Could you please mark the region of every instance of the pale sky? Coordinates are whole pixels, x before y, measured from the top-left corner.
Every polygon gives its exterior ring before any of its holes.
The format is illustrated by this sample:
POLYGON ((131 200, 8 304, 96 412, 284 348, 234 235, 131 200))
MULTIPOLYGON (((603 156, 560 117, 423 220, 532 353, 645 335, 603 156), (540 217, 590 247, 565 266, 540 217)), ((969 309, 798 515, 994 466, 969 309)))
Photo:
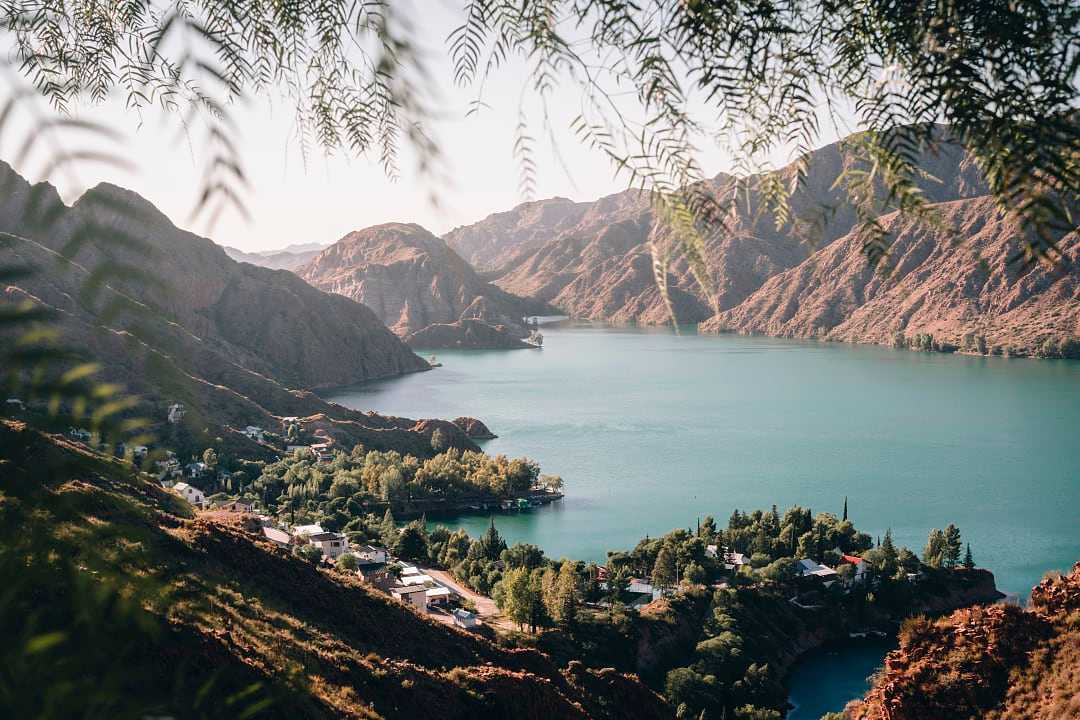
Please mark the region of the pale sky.
MULTIPOLYGON (((152 110, 141 118, 118 101, 79 110, 81 115, 121 131, 126 139, 126 154, 137 163, 132 171, 102 166, 79 167, 79 179, 51 178, 69 203, 84 188, 105 180, 132 189, 149 199, 178 225, 209 236, 218 243, 249 251, 273 249, 295 243, 332 242, 353 230, 390 221, 416 222, 437 234, 511 208, 524 200, 519 189, 520 167, 512 154, 526 69, 520 62, 500 72, 484 91, 490 109, 465 117, 476 89, 454 87, 444 38, 460 21, 458 2, 421 2, 424 12, 421 41, 431 54, 430 68, 440 85, 439 118, 429 129, 442 151, 447 183, 417 177, 410 153, 404 153, 399 180, 390 182, 376 157, 327 157, 316 147, 305 164, 296 138, 292 110, 282 99, 250 98, 231 114, 242 130, 239 148, 251 186, 245 198, 250 220, 233 211, 224 214, 211 229, 190 217, 201 181, 201 170, 175 120, 152 110), (437 207, 428 200, 433 192, 439 198, 437 207)), ((567 127, 581 107, 577 87, 565 82, 549 100, 551 135, 544 126, 540 102, 533 97, 524 105, 536 143, 537 176, 536 199, 558 195, 587 201, 628 187, 626 176, 615 177, 609 160, 580 146, 567 127)), ((732 170, 730 157, 715 142, 705 141, 697 158, 707 175, 732 170)), ((11 163, 16 152, 10 137, 0 137, 0 157, 11 163)), ((31 167, 19 167, 32 181, 37 179, 31 167)))

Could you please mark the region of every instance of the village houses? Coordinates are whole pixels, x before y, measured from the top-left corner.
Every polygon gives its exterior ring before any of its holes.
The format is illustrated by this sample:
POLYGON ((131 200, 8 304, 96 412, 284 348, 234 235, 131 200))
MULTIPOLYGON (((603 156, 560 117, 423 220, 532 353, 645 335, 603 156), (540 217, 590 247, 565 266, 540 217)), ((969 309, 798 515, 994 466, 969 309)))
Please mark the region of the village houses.
POLYGON ((348 540, 346 536, 342 534, 333 532, 323 532, 309 535, 307 540, 313 545, 321 550, 325 559, 334 560, 348 551, 348 540))

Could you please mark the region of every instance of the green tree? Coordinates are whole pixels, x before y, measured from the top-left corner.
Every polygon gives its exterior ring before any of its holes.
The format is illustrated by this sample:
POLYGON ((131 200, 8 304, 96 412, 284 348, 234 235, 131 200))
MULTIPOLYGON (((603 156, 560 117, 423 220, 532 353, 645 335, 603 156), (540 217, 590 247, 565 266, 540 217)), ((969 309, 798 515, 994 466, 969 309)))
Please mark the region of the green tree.
POLYGON ((945 545, 944 550, 944 566, 950 568, 954 568, 958 566, 961 560, 961 555, 963 548, 960 531, 955 525, 950 523, 947 527, 944 532, 945 545))
POLYGON ((522 630, 527 624, 535 631, 543 616, 543 600, 541 586, 541 574, 539 570, 531 572, 524 568, 516 568, 508 571, 494 589, 493 598, 499 608, 522 630))
POLYGON ((881 565, 879 569, 883 576, 888 577, 893 577, 897 572, 899 565, 899 554, 893 542, 890 528, 886 530, 884 538, 879 549, 881 557, 881 565))
POLYGON ((548 615, 563 628, 573 626, 576 620, 580 596, 577 574, 572 561, 563 560, 558 573, 549 568, 545 573, 544 580, 547 585, 545 589, 545 605, 548 615))
POLYGON ((652 570, 651 579, 654 586, 661 588, 672 585, 677 579, 675 560, 675 554, 666 543, 660 549, 658 553, 652 570))
POLYGON ((300 557, 309 562, 316 563, 322 559, 323 555, 322 549, 312 544, 305 544, 303 545, 297 546, 296 554, 300 557))
POLYGON ((704 584, 707 579, 707 575, 705 569, 699 564, 695 562, 690 562, 685 568, 683 572, 683 580, 688 583, 693 584, 704 584))
POLYGON ((357 557, 351 553, 345 553, 338 557, 336 563, 337 568, 343 571, 352 572, 357 571, 359 564, 357 557))
POLYGON ((394 516, 390 508, 387 508, 379 526, 379 535, 383 544, 389 548, 393 548, 397 543, 398 530, 394 516))
POLYGON ((441 428, 436 428, 433 432, 430 438, 430 446, 435 453, 442 453, 449 449, 450 445, 448 440, 445 434, 441 428))
POLYGON ((971 550, 970 543, 967 543, 966 550, 963 562, 963 567, 967 569, 973 569, 975 566, 971 550))
POLYGON ((206 448, 202 455, 202 461, 211 471, 217 467, 219 461, 217 453, 213 448, 206 448))
POLYGON ((923 561, 925 564, 935 568, 941 568, 944 562, 946 547, 946 541, 944 533, 939 529, 934 528, 930 531, 926 545, 923 554, 923 561))
POLYGON ((481 546, 484 556, 492 560, 497 560, 503 551, 507 549, 505 541, 496 529, 494 521, 494 517, 492 517, 488 528, 480 540, 481 546))
POLYGON ((402 529, 398 535, 394 550, 399 557, 412 560, 426 560, 428 556, 428 547, 427 536, 417 522, 412 522, 402 529))
POLYGON ((759 708, 749 704, 736 708, 734 715, 735 720, 781 720, 781 715, 778 711, 766 708, 759 708))

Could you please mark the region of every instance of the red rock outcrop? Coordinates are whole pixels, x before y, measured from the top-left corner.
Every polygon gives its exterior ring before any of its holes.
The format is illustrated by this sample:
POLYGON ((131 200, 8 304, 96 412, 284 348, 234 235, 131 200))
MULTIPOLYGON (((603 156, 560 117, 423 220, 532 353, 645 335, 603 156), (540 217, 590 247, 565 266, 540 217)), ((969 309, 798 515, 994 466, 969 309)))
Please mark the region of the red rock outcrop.
POLYGON ((1033 591, 1029 610, 1003 605, 963 609, 935 622, 921 617, 906 623, 900 634, 900 647, 886 657, 885 667, 864 699, 848 706, 846 713, 853 720, 964 720, 975 717, 993 720, 1063 720, 1080 716, 1080 629, 1075 620, 1080 607, 1080 562, 1069 575, 1044 579, 1033 591))

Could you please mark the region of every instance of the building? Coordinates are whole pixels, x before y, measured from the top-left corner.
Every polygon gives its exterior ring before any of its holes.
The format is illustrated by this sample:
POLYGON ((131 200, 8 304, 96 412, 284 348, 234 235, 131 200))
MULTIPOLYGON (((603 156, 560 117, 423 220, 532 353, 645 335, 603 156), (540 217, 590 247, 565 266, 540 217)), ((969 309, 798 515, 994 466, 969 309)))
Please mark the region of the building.
POLYGON ((447 604, 454 594, 450 589, 442 586, 426 589, 427 601, 428 605, 443 605, 447 604))
POLYGON ((459 627, 468 630, 474 629, 481 624, 479 618, 473 613, 463 609, 455 609, 452 614, 454 624, 459 627))
POLYGON ((392 596, 410 605, 422 613, 427 613, 427 589, 423 586, 405 586, 391 588, 390 592, 392 596))
POLYGON ((416 573, 416 574, 402 575, 399 580, 399 583, 404 586, 423 586, 430 587, 436 585, 434 578, 428 575, 416 573))
POLYGON ((265 430, 257 426, 253 426, 249 425, 244 428, 243 433, 244 435, 253 440, 259 442, 263 442, 265 430))
POLYGON ((293 533, 296 535, 314 535, 321 534, 325 532, 321 525, 317 524, 311 524, 307 525, 302 525, 293 527, 293 533))
POLYGON ((172 491, 182 497, 193 505, 201 507, 206 504, 206 496, 202 491, 192 486, 185 482, 179 482, 173 486, 172 491))
POLYGON ((288 532, 269 526, 264 526, 262 529, 263 535, 277 546, 286 548, 292 543, 292 537, 288 532))
POLYGON ((333 532, 323 532, 314 534, 308 536, 308 540, 315 546, 321 549, 324 557, 329 560, 334 560, 348 551, 348 540, 346 536, 342 534, 333 532))
POLYGON ((837 574, 835 570, 826 566, 820 564, 810 558, 805 558, 798 561, 798 567, 800 576, 806 577, 810 576, 819 577, 827 581, 836 579, 837 574))
POLYGON ((368 544, 359 546, 354 552, 361 564, 383 564, 389 561, 389 552, 384 548, 368 544))
POLYGON ((140 459, 144 458, 148 455, 149 451, 148 447, 144 445, 137 445, 132 448, 133 457, 140 459))
POLYGON ((843 554, 842 556, 842 562, 853 565, 856 571, 854 578, 854 582, 864 582, 870 570, 870 565, 866 560, 861 557, 843 554))
POLYGON ((192 478, 200 478, 207 472, 207 467, 205 463, 200 461, 187 464, 185 467, 185 474, 192 478))
POLYGON ((333 454, 332 450, 333 442, 328 440, 323 442, 313 444, 309 446, 309 450, 314 454, 316 460, 321 463, 330 462, 333 458, 333 454))
POLYGON ((251 513, 253 510, 253 505, 249 502, 238 500, 233 500, 220 507, 225 510, 240 513, 251 513))
POLYGON ((186 410, 183 403, 174 403, 169 406, 167 416, 168 422, 172 424, 177 424, 181 422, 186 414, 186 410))

